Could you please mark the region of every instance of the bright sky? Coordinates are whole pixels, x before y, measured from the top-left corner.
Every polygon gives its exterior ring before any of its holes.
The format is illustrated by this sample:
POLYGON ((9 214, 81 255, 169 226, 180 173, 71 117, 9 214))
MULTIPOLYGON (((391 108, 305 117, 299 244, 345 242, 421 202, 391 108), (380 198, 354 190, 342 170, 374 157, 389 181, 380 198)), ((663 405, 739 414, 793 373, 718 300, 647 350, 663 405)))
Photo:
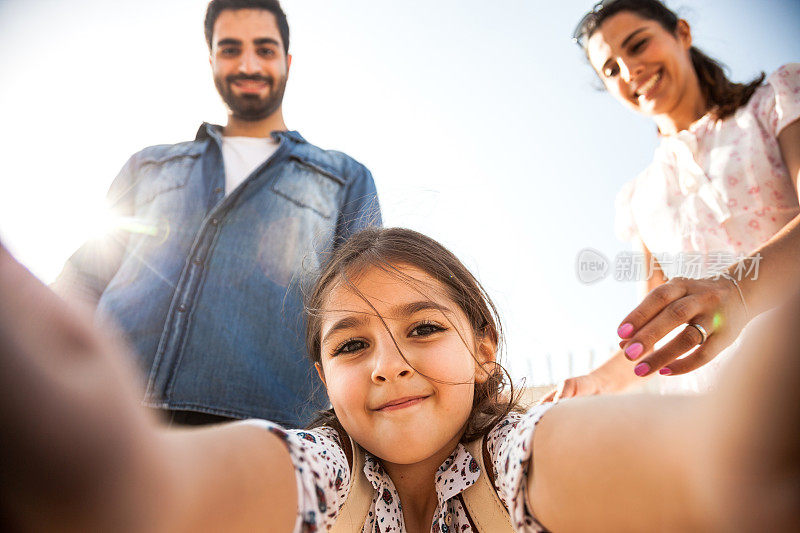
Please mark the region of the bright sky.
MULTIPOLYGON (((509 365, 516 376, 532 374, 535 383, 568 373, 566 353, 575 353, 574 372, 587 364, 589 349, 603 359, 615 343, 617 323, 637 304, 635 284, 608 278, 589 286, 578 281, 575 268, 577 253, 588 246, 611 258, 630 247, 615 238, 613 200, 618 189, 648 163, 656 141, 653 123, 628 111, 597 89, 594 75, 569 37, 575 24, 592 3, 584 0, 506 0, 495 2, 467 0, 283 0, 292 31, 291 50, 294 57, 283 110, 289 126, 319 146, 345 151, 368 166, 375 177, 387 225, 407 226, 429 234, 453 249, 478 275, 499 306, 507 327, 509 365)), ((53 281, 65 259, 96 229, 106 189, 127 158, 144 146, 192 139, 201 121, 224 122, 224 111, 210 78, 202 24, 206 1, 0 0, 0 104, 2 160, 0 179, 0 236, 16 255, 45 282, 53 281)), ((691 22, 696 44, 728 65, 734 79, 743 80, 800 58, 800 1, 685 0, 667 2, 691 22)))

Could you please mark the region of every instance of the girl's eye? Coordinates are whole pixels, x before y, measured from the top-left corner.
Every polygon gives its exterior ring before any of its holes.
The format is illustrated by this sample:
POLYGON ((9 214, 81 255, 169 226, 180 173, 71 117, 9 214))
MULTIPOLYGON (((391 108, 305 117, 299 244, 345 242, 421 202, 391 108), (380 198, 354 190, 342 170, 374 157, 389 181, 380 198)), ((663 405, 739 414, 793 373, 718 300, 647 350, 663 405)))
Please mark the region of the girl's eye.
POLYGON ((343 354, 349 354, 357 352, 366 348, 367 344, 363 341, 358 339, 348 339, 336 347, 333 351, 332 356, 335 356, 343 354))
POLYGON ((410 332, 410 336, 415 337, 425 337, 441 331, 445 331, 445 328, 433 323, 425 322, 414 327, 410 332))

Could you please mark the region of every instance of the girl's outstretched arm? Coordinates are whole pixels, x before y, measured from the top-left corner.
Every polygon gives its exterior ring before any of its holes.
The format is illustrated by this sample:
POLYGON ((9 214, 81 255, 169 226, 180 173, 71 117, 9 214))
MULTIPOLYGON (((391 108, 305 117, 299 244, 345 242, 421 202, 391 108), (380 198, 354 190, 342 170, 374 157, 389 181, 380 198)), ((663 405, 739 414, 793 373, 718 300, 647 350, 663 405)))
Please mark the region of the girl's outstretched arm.
POLYGON ((753 336, 722 376, 720 390, 707 396, 681 397, 631 396, 578 398, 556 405, 542 418, 534 435, 532 471, 528 479, 530 505, 539 520, 552 531, 800 531, 800 410, 800 332, 796 324, 800 311, 798 298, 774 315, 773 328, 753 336))
POLYGON ((89 316, 67 305, 29 273, 0 245, 0 436, 0 530, 117 531, 151 531, 246 530, 291 531, 296 515, 296 488, 293 468, 286 447, 274 436, 254 426, 236 424, 196 430, 163 430, 139 405, 138 377, 127 364, 125 349, 116 341, 97 332, 89 316))
POLYGON ((707 409, 700 398, 667 397, 629 395, 587 397, 568 400, 552 408, 537 425, 532 449, 533 467, 528 480, 531 509, 542 524, 552 531, 562 532, 577 531, 705 531, 692 478, 700 465, 693 451, 707 444, 704 429, 695 413, 707 409))

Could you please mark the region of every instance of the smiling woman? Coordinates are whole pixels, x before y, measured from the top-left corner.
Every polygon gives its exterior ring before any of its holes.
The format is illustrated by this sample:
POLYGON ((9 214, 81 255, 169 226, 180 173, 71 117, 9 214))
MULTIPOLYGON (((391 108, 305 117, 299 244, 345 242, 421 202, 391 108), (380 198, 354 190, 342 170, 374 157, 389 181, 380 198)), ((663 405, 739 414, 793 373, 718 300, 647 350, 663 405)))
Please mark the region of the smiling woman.
POLYGON ((800 282, 800 212, 797 193, 800 180, 800 64, 785 64, 765 80, 764 74, 745 85, 729 81, 720 65, 693 46, 690 26, 658 0, 614 0, 602 2, 581 21, 575 33, 595 71, 616 101, 655 121, 660 137, 652 164, 624 187, 617 197, 617 225, 622 238, 634 241, 643 251, 648 273, 643 285, 648 295, 618 326, 621 351, 592 373, 563 382, 560 397, 622 390, 640 378, 653 375, 678 376, 692 372, 684 378, 668 378, 661 390, 701 391, 715 386, 715 377, 723 358, 712 361, 734 342, 752 317, 781 303, 800 282), (672 339, 663 338, 679 326, 683 329, 672 339))

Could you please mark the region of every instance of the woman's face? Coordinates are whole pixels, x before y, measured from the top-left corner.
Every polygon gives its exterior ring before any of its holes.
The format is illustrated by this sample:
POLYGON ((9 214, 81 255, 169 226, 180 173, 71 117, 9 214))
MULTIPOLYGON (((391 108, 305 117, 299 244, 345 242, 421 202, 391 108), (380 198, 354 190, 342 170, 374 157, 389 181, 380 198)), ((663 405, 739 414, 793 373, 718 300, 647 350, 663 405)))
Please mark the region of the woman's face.
POLYGON ((475 382, 484 380, 486 376, 479 363, 494 360, 494 345, 477 339, 463 311, 448 296, 444 286, 415 266, 394 265, 405 277, 373 267, 351 281, 359 293, 341 283, 333 288, 324 305, 321 332, 321 363, 316 364, 339 421, 355 441, 382 460, 397 464, 413 464, 441 454, 448 454, 455 446, 470 415, 475 382))
POLYGON ((696 103, 686 100, 696 98, 697 77, 690 59, 691 35, 688 23, 680 20, 675 35, 667 31, 656 21, 643 18, 633 13, 624 11, 607 18, 587 42, 587 51, 590 62, 611 94, 625 105, 647 116, 675 115, 682 109, 696 107, 696 103))

